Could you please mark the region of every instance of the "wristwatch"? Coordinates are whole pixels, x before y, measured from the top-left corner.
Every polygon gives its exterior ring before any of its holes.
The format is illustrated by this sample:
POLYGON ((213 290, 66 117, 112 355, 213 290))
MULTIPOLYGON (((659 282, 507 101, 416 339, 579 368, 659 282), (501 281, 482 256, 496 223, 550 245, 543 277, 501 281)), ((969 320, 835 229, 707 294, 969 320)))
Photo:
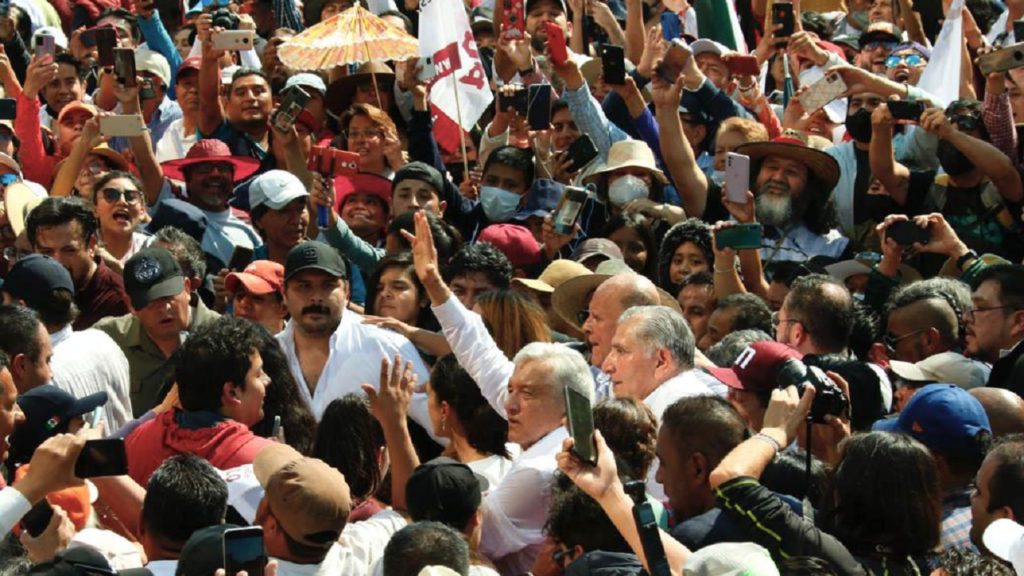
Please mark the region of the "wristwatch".
POLYGON ((956 263, 956 269, 962 271, 964 266, 969 260, 976 259, 979 257, 976 251, 969 249, 966 253, 957 258, 956 263))

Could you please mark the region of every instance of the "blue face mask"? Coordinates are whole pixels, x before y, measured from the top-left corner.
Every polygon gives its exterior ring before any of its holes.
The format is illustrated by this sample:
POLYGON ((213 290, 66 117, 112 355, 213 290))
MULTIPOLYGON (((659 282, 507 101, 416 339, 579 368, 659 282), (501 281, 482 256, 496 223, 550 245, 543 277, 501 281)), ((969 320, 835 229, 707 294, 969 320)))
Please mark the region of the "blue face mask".
POLYGON ((517 211, 522 196, 497 187, 487 186, 481 186, 480 191, 480 199, 485 214, 492 223, 499 223, 509 221, 517 211))

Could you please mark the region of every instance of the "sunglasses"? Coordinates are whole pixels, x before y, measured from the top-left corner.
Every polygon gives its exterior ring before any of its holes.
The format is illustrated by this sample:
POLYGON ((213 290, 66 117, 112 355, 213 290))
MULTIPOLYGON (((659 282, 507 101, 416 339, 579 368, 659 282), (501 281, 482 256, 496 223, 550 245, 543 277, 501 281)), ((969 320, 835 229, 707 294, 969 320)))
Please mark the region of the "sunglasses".
POLYGON ((121 189, 110 187, 103 189, 100 193, 107 202, 114 203, 119 201, 123 198, 127 204, 135 204, 139 202, 141 198, 141 192, 133 189, 121 189))
POLYGON ((903 63, 910 67, 915 67, 923 65, 926 63, 923 57, 918 54, 908 54, 904 55, 891 55, 885 59, 885 64, 887 68, 893 68, 898 66, 903 63))
POLYGON ((19 175, 11 173, 6 174, 0 175, 0 185, 7 186, 13 184, 19 180, 19 175))

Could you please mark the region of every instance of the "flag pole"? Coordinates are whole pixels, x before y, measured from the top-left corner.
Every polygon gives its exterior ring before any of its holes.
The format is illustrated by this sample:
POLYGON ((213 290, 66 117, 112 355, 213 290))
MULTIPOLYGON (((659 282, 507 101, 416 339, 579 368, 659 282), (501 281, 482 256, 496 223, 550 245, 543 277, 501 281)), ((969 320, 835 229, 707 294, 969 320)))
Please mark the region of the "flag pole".
POLYGON ((468 159, 465 138, 465 131, 462 126, 462 122, 461 109, 458 86, 457 71, 453 71, 451 75, 453 86, 456 107, 458 130, 462 156, 464 167, 464 179, 469 176, 468 159))

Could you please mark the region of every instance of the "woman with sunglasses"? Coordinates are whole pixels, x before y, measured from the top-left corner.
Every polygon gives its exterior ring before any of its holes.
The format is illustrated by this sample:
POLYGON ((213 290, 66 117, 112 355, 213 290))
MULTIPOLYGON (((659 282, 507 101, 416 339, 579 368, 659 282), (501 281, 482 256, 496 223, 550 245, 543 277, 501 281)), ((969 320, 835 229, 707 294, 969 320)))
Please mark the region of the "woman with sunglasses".
POLYGON ((112 256, 106 260, 115 260, 121 264, 137 252, 151 243, 154 238, 137 230, 145 214, 141 183, 137 177, 130 173, 119 170, 106 172, 93 185, 93 199, 95 211, 99 222, 99 235, 103 248, 112 256))

